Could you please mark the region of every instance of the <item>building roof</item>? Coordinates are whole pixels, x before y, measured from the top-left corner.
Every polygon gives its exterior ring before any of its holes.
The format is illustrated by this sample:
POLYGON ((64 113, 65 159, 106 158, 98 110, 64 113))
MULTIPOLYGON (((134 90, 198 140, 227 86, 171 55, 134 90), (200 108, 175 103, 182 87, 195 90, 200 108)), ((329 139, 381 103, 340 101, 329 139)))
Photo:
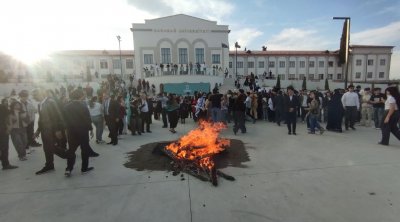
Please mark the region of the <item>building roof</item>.
MULTIPOLYGON (((238 51, 237 54, 240 56, 267 56, 265 55, 272 56, 336 56, 338 55, 338 51, 327 51, 329 50, 321 51, 314 51, 308 50, 310 51, 290 50, 276 50, 256 51, 248 50, 246 51, 238 51)), ((230 51, 229 54, 232 55, 236 55, 236 52, 237 51, 230 51)))
MULTIPOLYGON (((55 56, 59 55, 66 56, 102 56, 106 55, 111 56, 118 56, 120 55, 120 51, 118 50, 61 50, 63 51, 58 51, 53 53, 52 55, 55 56)), ((134 55, 134 51, 132 50, 121 50, 121 55, 126 56, 132 56, 134 55)))
POLYGON ((392 48, 392 49, 396 46, 388 46, 372 45, 350 45, 351 48, 392 48))

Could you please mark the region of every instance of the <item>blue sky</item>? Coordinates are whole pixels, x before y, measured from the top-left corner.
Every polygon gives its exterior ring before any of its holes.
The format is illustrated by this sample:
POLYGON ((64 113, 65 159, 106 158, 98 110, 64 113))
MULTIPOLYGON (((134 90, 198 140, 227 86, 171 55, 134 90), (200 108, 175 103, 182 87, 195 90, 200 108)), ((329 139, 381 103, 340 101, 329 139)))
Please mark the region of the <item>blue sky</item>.
POLYGON ((400 78, 400 0, 257 0, 143 0, 5 0, 0 2, 0 8, 3 9, 0 15, 0 26, 2 30, 0 37, 0 50, 24 61, 31 63, 44 57, 49 53, 56 50, 71 49, 118 49, 117 35, 122 36, 121 49, 133 49, 132 35, 129 29, 132 23, 143 23, 145 19, 151 19, 181 13, 216 21, 220 24, 229 26, 231 30, 229 37, 231 48, 236 40, 244 47, 254 50, 259 50, 264 45, 273 50, 331 50, 338 49, 343 22, 331 20, 333 16, 351 16, 351 44, 371 44, 396 46, 392 59, 391 78, 400 78))

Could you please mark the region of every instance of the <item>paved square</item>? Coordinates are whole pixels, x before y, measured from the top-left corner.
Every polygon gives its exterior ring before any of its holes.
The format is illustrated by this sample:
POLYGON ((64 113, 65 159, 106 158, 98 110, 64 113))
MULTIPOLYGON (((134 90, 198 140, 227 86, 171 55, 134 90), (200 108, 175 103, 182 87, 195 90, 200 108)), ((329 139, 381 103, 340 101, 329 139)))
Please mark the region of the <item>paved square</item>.
POLYGON ((387 147, 377 145, 380 135, 380 131, 359 126, 356 131, 348 131, 341 134, 326 132, 322 135, 308 135, 304 124, 298 124, 298 136, 288 136, 286 127, 260 121, 255 124, 247 123, 248 133, 234 136, 231 127, 221 134, 225 137, 239 139, 245 143, 250 159, 245 168, 228 167, 222 170, 237 179, 233 182, 220 179, 218 188, 185 174, 185 181, 167 172, 157 171, 136 171, 122 166, 127 160, 127 153, 137 149, 142 145, 152 142, 176 139, 195 127, 190 119, 185 125, 178 124, 177 134, 173 134, 162 128, 159 121, 153 121, 152 132, 139 136, 124 135, 117 146, 91 144, 100 157, 90 159, 90 165, 95 167, 94 171, 82 176, 80 172, 80 158, 79 156, 71 178, 65 178, 63 174, 67 163, 56 156, 55 161, 56 172, 37 176, 33 173, 44 165, 44 156, 41 148, 35 148, 34 152, 28 155, 28 161, 19 162, 14 147, 10 146, 10 160, 12 164, 19 165, 19 169, 0 172, 0 222, 57 222, 83 221, 87 222, 132 221, 183 221, 192 222, 235 221, 314 222, 329 221, 340 222, 359 221, 366 222, 389 221, 398 222, 400 217, 400 142, 391 137, 391 146, 387 147))

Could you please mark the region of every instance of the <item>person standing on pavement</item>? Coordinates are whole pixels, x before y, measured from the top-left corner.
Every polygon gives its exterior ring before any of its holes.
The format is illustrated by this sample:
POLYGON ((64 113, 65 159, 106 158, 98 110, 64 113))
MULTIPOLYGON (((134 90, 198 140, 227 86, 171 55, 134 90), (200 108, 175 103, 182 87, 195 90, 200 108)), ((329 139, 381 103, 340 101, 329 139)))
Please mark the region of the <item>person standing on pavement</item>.
POLYGON ((290 87, 287 87, 287 93, 288 93, 284 98, 284 110, 286 114, 286 122, 288 130, 288 134, 291 135, 297 135, 296 132, 296 121, 297 117, 296 112, 299 105, 299 101, 296 95, 294 95, 294 89, 292 86, 288 86, 290 87))
POLYGON ((0 158, 3 170, 6 170, 15 169, 19 167, 10 164, 8 159, 9 149, 9 141, 10 123, 9 116, 8 103, 4 104, 3 101, 0 105, 0 158))
POLYGON ((35 114, 37 113, 37 109, 35 107, 29 99, 29 94, 27 90, 22 90, 19 94, 21 105, 22 103, 23 110, 27 113, 29 120, 29 122, 26 129, 27 129, 27 137, 28 141, 27 148, 25 149, 29 149, 29 147, 40 147, 41 145, 34 138, 34 132, 35 114))
POLYGON ((97 101, 97 97, 95 96, 91 98, 89 102, 88 107, 90 114, 92 123, 95 125, 96 131, 96 142, 97 144, 101 144, 105 143, 102 139, 103 130, 104 124, 104 112, 102 108, 102 105, 98 102, 97 101))
POLYGON ((384 99, 385 95, 382 93, 381 92, 381 88, 376 88, 375 87, 374 92, 370 99, 371 103, 373 107, 373 114, 374 118, 375 129, 380 130, 380 128, 382 124, 384 109, 385 103, 384 99))
POLYGON ((318 128, 320 132, 320 134, 323 134, 325 130, 325 129, 321 127, 318 121, 318 116, 320 115, 319 102, 318 98, 316 98, 316 93, 313 91, 311 91, 309 95, 310 101, 310 103, 306 106, 309 107, 304 109, 307 110, 308 110, 308 118, 310 127, 310 131, 309 134, 315 134, 315 128, 318 128))
POLYGON ((354 125, 357 120, 357 112, 360 108, 359 96, 354 90, 354 86, 349 84, 348 88, 348 92, 347 92, 343 95, 341 99, 345 113, 345 129, 348 131, 349 127, 354 130, 356 130, 355 129, 354 125))
POLYGON ((371 96, 370 87, 369 89, 368 87, 364 89, 364 91, 361 96, 361 126, 371 127, 372 117, 372 113, 373 113, 371 101, 371 96))
POLYGON ((247 132, 245 124, 246 106, 245 102, 246 100, 246 96, 243 89, 239 89, 239 93, 235 101, 235 107, 234 105, 235 114, 233 131, 235 136, 239 129, 240 129, 242 133, 246 133, 247 132))
POLYGON ((400 117, 399 113, 400 101, 400 95, 397 88, 395 87, 389 87, 385 90, 387 98, 385 102, 383 122, 381 128, 382 136, 381 141, 377 144, 384 145, 389 145, 390 132, 391 133, 399 140, 400 140, 400 132, 398 126, 398 122, 400 117))
POLYGON ((86 105, 82 101, 85 96, 82 90, 76 89, 70 94, 71 101, 65 105, 64 109, 66 113, 72 113, 75 115, 65 115, 65 123, 67 131, 68 143, 68 149, 66 153, 67 161, 67 167, 65 171, 65 176, 70 177, 74 166, 76 157, 75 153, 78 147, 82 148, 81 149, 81 153, 82 163, 81 172, 84 173, 88 172, 94 169, 93 167, 89 167, 89 158, 91 150, 89 143, 89 130, 90 132, 90 136, 93 137, 93 130, 89 110, 86 105))
POLYGON ((141 123, 141 133, 145 133, 144 125, 146 125, 146 131, 147 133, 151 133, 150 127, 151 119, 151 112, 152 106, 151 108, 152 103, 150 103, 145 92, 141 92, 140 95, 140 106, 139 104, 141 123))
POLYGON ((220 122, 221 120, 221 100, 223 95, 219 93, 218 89, 216 87, 214 90, 213 88, 213 93, 214 94, 210 95, 209 100, 211 108, 210 107, 209 112, 211 112, 211 118, 213 123, 220 122))
POLYGON ((42 88, 34 90, 32 94, 34 99, 40 103, 38 109, 39 113, 38 128, 34 134, 35 139, 41 134, 46 161, 45 166, 40 170, 36 172, 36 176, 37 175, 43 174, 54 170, 54 153, 65 160, 65 150, 59 148, 55 146, 57 138, 62 140, 63 131, 65 130, 64 125, 62 113, 55 101, 51 97, 49 92, 42 88))
POLYGON ((119 116, 120 108, 119 110, 119 105, 117 101, 116 102, 112 96, 111 98, 109 93, 104 93, 103 96, 104 117, 109 130, 109 136, 112 140, 106 144, 113 145, 117 145, 118 143, 118 131, 117 127, 119 120, 120 122, 119 116))

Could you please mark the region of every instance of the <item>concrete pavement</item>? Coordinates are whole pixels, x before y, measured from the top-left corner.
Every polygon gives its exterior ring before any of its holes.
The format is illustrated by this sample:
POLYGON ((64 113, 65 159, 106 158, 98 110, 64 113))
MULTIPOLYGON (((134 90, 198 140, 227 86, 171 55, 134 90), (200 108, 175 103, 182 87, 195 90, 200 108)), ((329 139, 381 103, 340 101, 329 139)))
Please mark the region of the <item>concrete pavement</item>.
POLYGON ((323 221, 346 222, 352 221, 373 222, 381 221, 390 222, 398 222, 400 217, 400 142, 392 137, 388 147, 377 145, 380 135, 380 131, 359 126, 356 131, 348 131, 341 134, 326 132, 322 135, 308 135, 304 124, 298 124, 298 136, 288 136, 286 127, 260 121, 255 124, 247 123, 248 133, 233 135, 231 127, 221 134, 225 137, 239 139, 245 143, 250 159, 245 168, 230 167, 223 170, 237 179, 233 182, 219 179, 219 186, 215 187, 185 174, 185 180, 162 171, 136 171, 122 166, 127 160, 126 153, 137 149, 144 144, 159 141, 175 140, 195 126, 190 119, 185 125, 178 124, 177 134, 173 134, 162 128, 160 121, 153 121, 152 132, 139 136, 124 135, 117 146, 91 144, 101 157, 91 158, 90 165, 95 167, 94 171, 82 176, 80 172, 80 156, 77 157, 77 162, 71 178, 64 178, 65 161, 55 157, 56 171, 38 176, 33 173, 44 165, 44 156, 41 148, 36 148, 26 162, 20 162, 11 144, 10 151, 10 163, 20 166, 17 170, 0 171, 0 222, 10 222, 85 221, 89 222, 128 221, 209 221, 247 221, 319 222, 323 221))

